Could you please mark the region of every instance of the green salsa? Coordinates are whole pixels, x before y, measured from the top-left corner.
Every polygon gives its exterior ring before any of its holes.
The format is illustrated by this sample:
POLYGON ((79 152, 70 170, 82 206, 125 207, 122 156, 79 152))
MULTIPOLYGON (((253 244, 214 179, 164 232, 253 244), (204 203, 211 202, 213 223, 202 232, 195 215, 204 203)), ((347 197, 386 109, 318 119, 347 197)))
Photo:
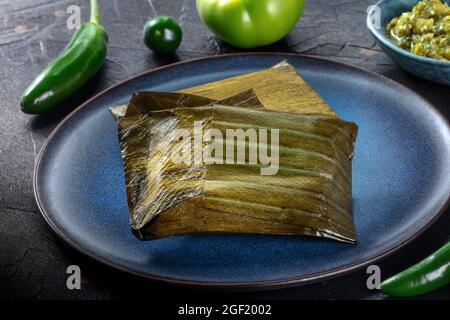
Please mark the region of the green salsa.
POLYGON ((410 12, 405 12, 390 21, 386 28, 386 32, 390 39, 398 46, 415 54, 431 58, 442 60, 450 60, 450 8, 448 4, 444 3, 440 0, 424 0, 419 2, 410 12))

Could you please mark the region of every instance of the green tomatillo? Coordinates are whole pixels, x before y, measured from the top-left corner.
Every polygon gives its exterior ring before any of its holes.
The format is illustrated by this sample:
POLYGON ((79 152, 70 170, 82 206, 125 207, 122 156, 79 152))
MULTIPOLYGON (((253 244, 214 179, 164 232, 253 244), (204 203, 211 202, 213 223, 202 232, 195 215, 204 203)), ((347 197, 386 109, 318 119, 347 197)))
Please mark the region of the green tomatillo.
POLYGON ((198 13, 203 22, 207 25, 210 30, 223 40, 228 43, 241 48, 250 48, 267 45, 271 44, 281 39, 291 31, 301 16, 304 6, 304 0, 197 0, 196 4, 198 13))
POLYGON ((147 47, 158 53, 170 53, 176 50, 180 44, 182 39, 182 30, 177 21, 173 18, 169 16, 157 16, 146 23, 144 27, 144 41, 147 47))

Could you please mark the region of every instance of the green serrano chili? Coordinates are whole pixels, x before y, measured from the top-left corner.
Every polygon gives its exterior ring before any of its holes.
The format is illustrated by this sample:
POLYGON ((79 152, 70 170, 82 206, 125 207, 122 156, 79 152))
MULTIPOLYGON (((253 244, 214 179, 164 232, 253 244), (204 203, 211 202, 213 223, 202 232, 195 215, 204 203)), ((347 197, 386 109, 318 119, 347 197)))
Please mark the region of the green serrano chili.
POLYGON ((91 17, 90 22, 83 23, 73 36, 71 40, 64 50, 30 85, 25 91, 21 99, 21 108, 23 112, 33 114, 40 113, 53 108, 71 96, 87 82, 101 67, 106 57, 108 37, 107 33, 103 27, 99 24, 99 13, 97 0, 91 0, 91 17))
POLYGON ((446 285, 450 283, 450 241, 447 244, 425 259, 402 272, 382 282, 379 289, 385 294, 393 296, 413 296, 427 293, 446 285))

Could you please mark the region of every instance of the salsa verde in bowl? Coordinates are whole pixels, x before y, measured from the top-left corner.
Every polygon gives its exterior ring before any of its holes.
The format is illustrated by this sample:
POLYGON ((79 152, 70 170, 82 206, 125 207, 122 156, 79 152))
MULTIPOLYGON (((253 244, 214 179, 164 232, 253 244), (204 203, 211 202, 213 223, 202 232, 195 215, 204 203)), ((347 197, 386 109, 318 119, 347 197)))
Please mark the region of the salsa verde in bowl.
MULTIPOLYGON (((423 26, 430 26, 430 22, 424 13, 424 17, 412 17, 413 8, 417 6, 419 2, 429 2, 430 0, 423 1, 413 0, 381 0, 374 6, 372 6, 367 18, 367 26, 374 36, 380 47, 403 69, 419 77, 435 82, 447 85, 450 85, 450 61, 442 58, 433 58, 428 56, 446 55, 444 42, 441 50, 434 53, 430 49, 428 54, 422 49, 427 48, 426 40, 430 40, 422 36, 430 32, 423 26), (392 33, 402 35, 396 39, 392 40, 392 33), (399 23, 399 17, 404 17, 399 23), (417 22, 419 18, 424 20, 417 22), (421 30, 423 35, 420 34, 421 30)), ((433 28, 440 28, 441 23, 436 23, 436 27, 433 18, 433 28)), ((445 0, 444 3, 450 3, 450 0, 445 0)))

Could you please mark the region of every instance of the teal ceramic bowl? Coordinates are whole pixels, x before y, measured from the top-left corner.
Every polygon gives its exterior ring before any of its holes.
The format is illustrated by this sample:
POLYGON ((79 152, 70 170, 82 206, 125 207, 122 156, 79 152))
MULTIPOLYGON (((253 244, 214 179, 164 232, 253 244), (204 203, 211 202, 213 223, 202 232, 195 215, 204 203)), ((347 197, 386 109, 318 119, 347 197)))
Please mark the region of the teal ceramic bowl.
MULTIPOLYGON (((446 85, 450 85, 450 61, 443 61, 420 56, 411 53, 394 45, 389 38, 385 37, 385 28, 392 18, 399 16, 402 12, 409 11, 418 3, 418 0, 381 0, 368 11, 367 26, 374 36, 377 42, 390 58, 396 62, 401 68, 421 78, 446 85)), ((450 0, 445 1, 449 4, 450 0)))

